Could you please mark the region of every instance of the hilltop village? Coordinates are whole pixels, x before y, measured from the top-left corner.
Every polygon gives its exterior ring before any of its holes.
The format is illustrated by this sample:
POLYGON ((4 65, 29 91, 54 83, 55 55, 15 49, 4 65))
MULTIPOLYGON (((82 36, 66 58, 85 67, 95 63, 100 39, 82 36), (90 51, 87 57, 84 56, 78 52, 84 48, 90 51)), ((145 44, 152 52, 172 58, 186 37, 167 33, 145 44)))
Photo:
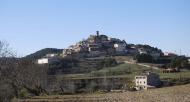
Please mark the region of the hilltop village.
POLYGON ((127 43, 123 40, 118 39, 114 38, 109 38, 109 37, 105 35, 101 35, 100 36, 99 31, 97 31, 96 35, 90 35, 90 37, 85 40, 79 42, 75 45, 70 46, 69 48, 64 50, 63 52, 63 56, 66 56, 72 54, 80 54, 81 56, 88 57, 92 57, 104 55, 108 55, 117 54, 122 55, 127 53, 127 48, 126 50, 127 43))
MULTIPOLYGON (((86 39, 79 42, 74 45, 72 45, 65 49, 62 50, 64 51, 60 54, 48 54, 42 58, 38 60, 38 64, 44 64, 50 62, 56 61, 56 58, 61 57, 74 56, 80 58, 98 57, 103 56, 119 56, 132 55, 143 54, 147 54, 153 57, 153 58, 157 58, 164 55, 164 54, 160 49, 152 47, 148 45, 142 45, 126 44, 128 43, 124 40, 122 40, 115 38, 108 37, 107 35, 103 35, 98 32, 100 31, 97 31, 96 34, 92 35, 86 39)), ((170 54, 172 53, 167 53, 170 54)))
POLYGON ((125 92, 142 90, 146 90, 154 88, 178 85, 189 84, 190 82, 190 61, 188 57, 171 53, 164 53, 158 48, 147 45, 137 44, 137 45, 128 43, 124 40, 121 40, 116 38, 108 37, 107 35, 101 34, 97 30, 96 34, 90 35, 88 38, 81 41, 64 49, 46 48, 38 51, 23 58, 11 59, 7 59, 1 60, 0 75, 3 75, 2 79, 7 79, 7 83, 2 85, 9 85, 2 89, 14 89, 10 93, 15 92, 18 98, 26 98, 35 96, 52 95, 67 95, 96 93, 121 92, 125 92), (11 86, 8 88, 6 87, 11 86))

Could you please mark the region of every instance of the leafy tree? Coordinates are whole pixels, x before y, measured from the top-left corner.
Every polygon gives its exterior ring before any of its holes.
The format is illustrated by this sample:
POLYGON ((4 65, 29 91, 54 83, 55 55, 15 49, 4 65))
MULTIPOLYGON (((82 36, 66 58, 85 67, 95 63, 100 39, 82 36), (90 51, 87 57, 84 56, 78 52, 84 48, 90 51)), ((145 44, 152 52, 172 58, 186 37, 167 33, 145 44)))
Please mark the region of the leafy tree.
POLYGON ((138 61, 136 62, 148 63, 152 63, 154 60, 152 56, 147 54, 139 54, 135 56, 134 59, 138 61))
POLYGON ((117 65, 117 61, 115 59, 111 58, 107 58, 102 61, 102 65, 105 67, 111 67, 117 65))
POLYGON ((170 66, 174 68, 176 67, 183 68, 187 67, 188 65, 188 59, 184 56, 180 56, 173 58, 171 61, 170 66))

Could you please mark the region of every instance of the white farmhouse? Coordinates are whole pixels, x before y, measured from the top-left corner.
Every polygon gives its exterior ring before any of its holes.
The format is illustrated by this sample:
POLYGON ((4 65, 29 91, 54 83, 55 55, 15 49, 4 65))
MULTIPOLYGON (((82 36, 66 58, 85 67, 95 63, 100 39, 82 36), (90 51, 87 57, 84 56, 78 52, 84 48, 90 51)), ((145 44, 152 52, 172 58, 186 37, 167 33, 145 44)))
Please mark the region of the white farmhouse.
POLYGON ((161 82, 159 77, 160 76, 154 73, 149 72, 141 75, 139 75, 135 76, 135 82, 136 88, 137 90, 146 89, 158 87, 160 84, 161 86, 161 82))
POLYGON ((38 64, 48 64, 49 60, 48 62, 48 58, 40 58, 42 59, 38 59, 38 64))
POLYGON ((59 60, 55 58, 40 58, 42 59, 38 59, 37 62, 39 64, 47 64, 52 63, 60 61, 59 60))

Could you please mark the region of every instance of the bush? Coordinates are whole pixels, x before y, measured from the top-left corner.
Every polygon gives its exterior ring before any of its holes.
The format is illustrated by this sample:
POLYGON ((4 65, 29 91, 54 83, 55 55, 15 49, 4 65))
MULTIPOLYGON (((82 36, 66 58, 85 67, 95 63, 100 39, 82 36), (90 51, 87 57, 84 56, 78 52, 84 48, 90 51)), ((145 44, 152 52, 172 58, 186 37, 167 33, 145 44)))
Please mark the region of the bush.
POLYGON ((11 99, 15 96, 14 93, 14 89, 8 84, 4 83, 0 83, 0 102, 10 102, 11 99))
POLYGON ((138 61, 136 62, 146 63, 150 63, 154 62, 154 60, 152 56, 147 54, 139 54, 135 56, 134 55, 134 59, 138 61))
POLYGON ((174 68, 177 67, 181 68, 188 67, 188 59, 186 57, 182 56, 178 56, 178 57, 173 58, 170 64, 170 66, 174 68))
POLYGON ((115 59, 111 58, 106 58, 108 59, 104 59, 101 63, 102 66, 107 67, 111 67, 117 65, 117 61, 115 59))
POLYGON ((18 95, 19 98, 26 98, 32 95, 24 88, 22 89, 21 89, 18 95))

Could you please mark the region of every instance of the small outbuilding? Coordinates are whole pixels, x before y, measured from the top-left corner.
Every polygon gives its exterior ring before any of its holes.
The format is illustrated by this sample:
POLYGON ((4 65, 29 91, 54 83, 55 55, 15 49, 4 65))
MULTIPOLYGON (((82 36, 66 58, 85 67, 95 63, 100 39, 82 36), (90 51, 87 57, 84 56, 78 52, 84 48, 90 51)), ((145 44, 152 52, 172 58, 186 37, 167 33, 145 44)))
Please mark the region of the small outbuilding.
POLYGON ((180 70, 177 66, 176 68, 167 68, 162 70, 163 73, 175 73, 180 72, 180 70))

